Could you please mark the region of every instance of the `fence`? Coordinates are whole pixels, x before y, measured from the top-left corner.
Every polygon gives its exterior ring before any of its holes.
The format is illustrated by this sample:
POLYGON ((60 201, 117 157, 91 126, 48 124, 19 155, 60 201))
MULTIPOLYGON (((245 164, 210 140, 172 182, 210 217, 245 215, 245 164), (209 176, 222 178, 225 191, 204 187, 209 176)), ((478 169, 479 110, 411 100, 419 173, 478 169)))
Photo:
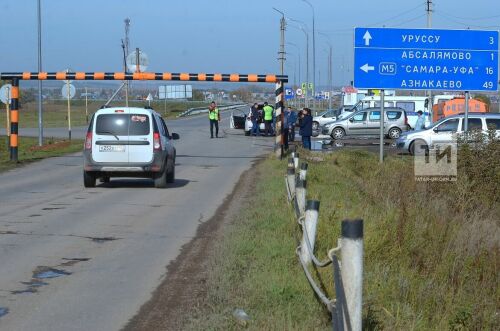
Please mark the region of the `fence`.
POLYGON ((320 201, 314 200, 306 200, 307 194, 307 177, 308 163, 300 163, 298 152, 292 152, 292 156, 288 161, 287 174, 285 178, 288 199, 293 205, 298 223, 302 230, 302 240, 296 251, 300 263, 311 287, 320 301, 325 305, 331 314, 332 320, 332 326, 334 330, 346 330, 361 331, 362 325, 363 238, 363 220, 359 219, 342 221, 341 228, 341 236, 336 247, 328 251, 327 258, 321 262, 314 254, 316 231, 319 218, 320 201), (316 283, 309 269, 311 263, 316 268, 322 268, 332 265, 335 299, 329 299, 316 283), (340 263, 338 257, 340 253, 340 263))

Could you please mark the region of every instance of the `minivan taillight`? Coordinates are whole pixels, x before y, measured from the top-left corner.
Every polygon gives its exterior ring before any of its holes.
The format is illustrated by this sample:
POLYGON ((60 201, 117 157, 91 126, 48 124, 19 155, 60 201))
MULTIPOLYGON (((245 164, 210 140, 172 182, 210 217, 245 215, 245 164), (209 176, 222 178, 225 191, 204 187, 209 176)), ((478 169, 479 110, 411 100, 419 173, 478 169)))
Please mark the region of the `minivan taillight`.
POLYGON ((161 143, 160 136, 158 132, 155 132, 153 135, 153 142, 154 150, 157 151, 161 150, 161 143))
POLYGON ((408 125, 408 118, 405 111, 404 115, 405 119, 403 120, 405 121, 404 124, 407 125, 408 125))
POLYGON ((87 132, 84 146, 85 150, 91 150, 92 146, 92 132, 87 132))

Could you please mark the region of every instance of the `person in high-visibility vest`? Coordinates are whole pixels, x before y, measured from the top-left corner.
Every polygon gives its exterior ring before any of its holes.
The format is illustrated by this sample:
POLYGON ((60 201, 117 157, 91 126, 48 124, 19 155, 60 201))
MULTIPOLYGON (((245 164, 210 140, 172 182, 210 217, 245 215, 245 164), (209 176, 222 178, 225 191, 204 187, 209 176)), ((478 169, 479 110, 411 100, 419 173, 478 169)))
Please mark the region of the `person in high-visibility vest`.
POLYGON ((263 108, 265 125, 265 131, 264 135, 266 136, 268 135, 272 135, 271 125, 273 121, 273 112, 274 110, 266 101, 263 108))
POLYGON ((214 138, 213 132, 213 128, 215 125, 215 137, 218 138, 219 127, 220 115, 219 110, 217 107, 215 102, 211 102, 209 109, 210 130, 211 138, 214 138))

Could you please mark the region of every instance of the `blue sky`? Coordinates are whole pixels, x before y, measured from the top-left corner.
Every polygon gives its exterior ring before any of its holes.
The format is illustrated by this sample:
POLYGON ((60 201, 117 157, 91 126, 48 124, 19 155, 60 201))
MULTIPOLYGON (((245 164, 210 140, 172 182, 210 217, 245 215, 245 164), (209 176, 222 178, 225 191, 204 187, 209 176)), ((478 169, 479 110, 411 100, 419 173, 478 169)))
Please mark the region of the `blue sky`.
MULTIPOLYGON (((122 71, 121 40, 124 34, 123 20, 127 17, 131 18, 130 39, 132 48, 139 47, 148 54, 150 61, 148 71, 250 73, 279 73, 277 54, 279 46, 279 15, 272 7, 282 10, 287 16, 306 23, 312 40, 312 13, 310 7, 301 0, 255 0, 251 1, 233 0, 187 0, 183 1, 135 0, 42 0, 43 48, 43 67, 45 71, 57 71, 69 68, 79 71, 122 71)), ((315 8, 317 33, 316 38, 316 80, 326 85, 328 42, 333 46, 334 84, 348 84, 352 77, 353 36, 352 31, 355 26, 365 26, 411 28, 422 28, 426 26, 425 1, 395 0, 367 1, 309 0, 315 8)), ((37 71, 37 45, 36 0, 0 0, 0 72, 15 71, 37 71)), ((492 0, 477 0, 473 2, 461 0, 434 0, 433 28, 445 28, 500 29, 500 2, 492 0)), ((286 39, 299 47, 287 46, 288 58, 286 69, 291 81, 298 80, 299 50, 301 59, 302 81, 305 76, 305 35, 292 23, 287 27, 286 39)), ((310 55, 310 70, 312 73, 312 49, 310 55)))

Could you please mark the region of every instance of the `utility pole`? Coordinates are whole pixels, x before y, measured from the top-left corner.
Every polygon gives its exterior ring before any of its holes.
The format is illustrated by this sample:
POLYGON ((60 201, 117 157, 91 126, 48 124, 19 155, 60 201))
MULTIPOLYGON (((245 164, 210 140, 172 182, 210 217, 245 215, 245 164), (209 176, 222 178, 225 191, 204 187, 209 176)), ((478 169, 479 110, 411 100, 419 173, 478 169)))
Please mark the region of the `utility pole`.
POLYGON ((284 75, 284 71, 285 61, 286 60, 285 55, 285 35, 286 23, 285 19, 284 14, 283 12, 273 7, 273 9, 282 15, 281 19, 280 20, 280 50, 278 53, 279 56, 278 59, 280 61, 281 71, 281 75, 284 75))
MULTIPOLYGON (((127 17, 124 21, 125 25, 125 41, 122 47, 123 47, 124 51, 124 72, 127 73, 127 69, 126 58, 128 57, 129 53, 129 30, 131 22, 132 21, 128 18, 127 17)), ((126 107, 130 106, 129 105, 128 100, 129 102, 129 96, 128 98, 129 92, 129 80, 124 83, 126 84, 125 88, 126 100, 126 107)))
POLYGON ((316 65, 315 67, 316 61, 315 63, 316 57, 315 37, 315 11, 313 5, 307 0, 301 0, 307 3, 310 7, 312 11, 312 31, 313 37, 312 35, 313 43, 313 87, 312 92, 313 98, 315 97, 316 81, 315 79, 316 75, 316 65))

